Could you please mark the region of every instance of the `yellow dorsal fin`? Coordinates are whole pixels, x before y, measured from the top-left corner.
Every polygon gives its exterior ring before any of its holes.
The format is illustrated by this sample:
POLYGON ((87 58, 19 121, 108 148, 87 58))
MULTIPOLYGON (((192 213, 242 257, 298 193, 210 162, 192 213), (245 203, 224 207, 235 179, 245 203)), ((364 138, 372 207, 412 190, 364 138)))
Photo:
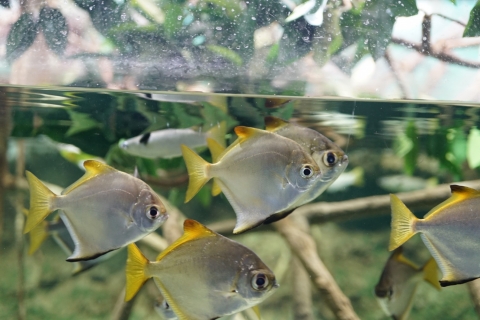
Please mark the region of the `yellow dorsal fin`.
POLYGON ((170 245, 170 246, 160 253, 156 260, 159 261, 165 257, 169 253, 183 244, 193 240, 202 238, 206 237, 217 236, 217 234, 198 222, 191 219, 187 219, 184 223, 184 234, 180 238, 170 245))
POLYGON ((226 123, 227 122, 223 121, 216 125, 211 128, 207 133, 208 138, 215 140, 224 150, 226 147, 226 143, 225 139, 226 131, 226 123))
POLYGON ((399 262, 409 266, 417 270, 420 270, 420 267, 410 260, 403 255, 403 247, 400 247, 396 249, 393 254, 393 259, 399 262))
POLYGON ((451 185, 450 187, 452 196, 443 202, 436 206, 425 215, 424 218, 433 216, 441 210, 446 208, 457 203, 465 200, 469 198, 476 197, 480 196, 480 192, 475 189, 470 188, 465 186, 451 185))
POLYGON ((250 139, 250 138, 266 133, 264 132, 266 131, 255 128, 243 126, 238 126, 234 128, 234 130, 239 139, 243 141, 243 140, 250 139))
POLYGON ((210 138, 207 138, 207 145, 209 149, 212 156, 212 163, 216 163, 221 156, 223 152, 224 152, 226 148, 220 144, 215 140, 210 138))
POLYGON ((83 164, 86 171, 84 175, 78 180, 71 185, 63 191, 63 194, 67 194, 94 177, 105 173, 117 171, 117 170, 101 162, 94 160, 86 160, 83 164))
POLYGON ((289 124, 288 122, 276 117, 270 116, 266 116, 264 119, 266 130, 267 131, 273 132, 289 124))

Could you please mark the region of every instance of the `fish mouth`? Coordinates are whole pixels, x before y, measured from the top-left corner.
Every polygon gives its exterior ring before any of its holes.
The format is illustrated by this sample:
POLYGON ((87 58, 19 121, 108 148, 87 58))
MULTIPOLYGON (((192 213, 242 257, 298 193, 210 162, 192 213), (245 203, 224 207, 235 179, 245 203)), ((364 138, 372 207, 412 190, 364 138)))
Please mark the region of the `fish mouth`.
POLYGON ((125 140, 123 139, 119 141, 119 144, 118 144, 121 149, 127 149, 128 147, 128 142, 125 140))

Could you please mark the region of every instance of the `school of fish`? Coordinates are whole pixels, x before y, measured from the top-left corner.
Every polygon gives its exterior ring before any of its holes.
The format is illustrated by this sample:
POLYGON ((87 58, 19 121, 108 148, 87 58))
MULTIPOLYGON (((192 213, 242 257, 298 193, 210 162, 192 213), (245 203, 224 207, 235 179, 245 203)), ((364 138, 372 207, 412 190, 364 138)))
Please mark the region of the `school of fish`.
MULTIPOLYGON (((260 318, 258 305, 276 291, 279 285, 273 271, 250 249, 209 229, 195 220, 185 219, 183 235, 159 254, 155 260, 148 260, 134 243, 158 229, 168 218, 166 207, 153 189, 140 179, 136 170, 134 175, 127 174, 96 160, 88 160, 83 163, 85 175, 62 191, 53 191, 32 173, 26 172, 30 190, 30 208, 24 210, 26 220, 24 231, 30 238, 29 254, 33 254, 50 235, 68 256, 66 260, 73 263, 73 274, 78 274, 104 261, 124 247, 128 248, 125 301, 131 300, 149 278, 153 278, 163 300, 156 302, 155 309, 164 319, 197 320, 214 319, 250 310, 260 318), (55 218, 45 219, 55 212, 55 218)), ((209 180, 213 180, 212 195, 224 194, 236 215, 237 220, 233 233, 237 234, 284 218, 297 208, 317 198, 332 184, 341 189, 351 185, 363 184, 363 170, 359 167, 339 177, 345 170, 349 161, 342 149, 319 132, 268 115, 265 119, 265 130, 243 126, 233 128, 237 139, 226 148, 226 122, 213 126, 205 132, 192 129, 168 129, 151 132, 119 142, 120 148, 130 155, 152 159, 183 157, 189 178, 185 202, 189 202, 209 180), (206 161, 192 149, 201 150, 206 147, 210 150, 212 162, 206 161)), ((480 278, 480 259, 477 252, 480 198, 480 191, 463 186, 451 185, 451 197, 429 211, 422 220, 417 218, 395 194, 390 195, 392 215, 389 250, 393 251, 386 263, 374 291, 380 306, 390 318, 406 320, 414 303, 416 290, 424 280, 439 291, 441 287, 465 283, 480 278), (418 232, 432 257, 420 267, 404 255, 403 244, 418 232)))
MULTIPOLYGON (((148 279, 153 278, 164 300, 156 305, 157 312, 167 319, 214 319, 250 310, 260 318, 257 305, 269 297, 279 286, 272 270, 250 249, 207 228, 195 220, 185 219, 183 235, 159 254, 155 260, 147 260, 134 243, 158 229, 168 218, 167 209, 153 189, 136 175, 127 174, 96 160, 88 160, 83 163, 85 175, 57 195, 31 172, 26 172, 30 190, 30 208, 25 211, 26 220, 24 232, 30 235, 29 253, 33 254, 50 235, 68 255, 66 260, 74 264, 74 275, 96 265, 124 247, 128 248, 125 301, 132 299, 148 279), (56 211, 54 219, 46 218, 56 211)), ((320 133, 273 117, 265 117, 265 130, 242 126, 233 128, 237 138, 229 147, 225 145, 226 126, 225 121, 213 126, 204 133, 191 129, 168 129, 151 132, 118 143, 123 151, 138 157, 154 159, 183 156, 190 177, 185 202, 190 201, 209 180, 213 179, 212 195, 224 193, 237 217, 234 233, 241 233, 258 226, 282 219, 298 207, 315 199, 335 181, 348 165, 348 158, 340 148, 320 133), (214 163, 205 162, 193 149, 208 147, 214 163)))

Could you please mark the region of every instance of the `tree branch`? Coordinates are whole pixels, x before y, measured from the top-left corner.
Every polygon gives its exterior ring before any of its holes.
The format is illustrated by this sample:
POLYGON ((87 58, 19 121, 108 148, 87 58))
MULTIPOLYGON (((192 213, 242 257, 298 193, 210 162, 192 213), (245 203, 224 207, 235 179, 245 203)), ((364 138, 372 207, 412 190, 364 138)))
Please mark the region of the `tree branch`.
POLYGON ((299 259, 309 274, 314 284, 325 299, 327 304, 338 319, 344 320, 359 319, 354 310, 349 299, 345 296, 326 267, 318 256, 315 242, 311 236, 300 228, 292 217, 288 217, 275 223, 274 226, 277 230, 285 239, 289 245, 292 251, 299 259))
POLYGON ((426 52, 421 44, 414 43, 398 38, 392 37, 391 39, 392 43, 398 44, 414 50, 426 56, 430 56, 442 61, 463 66, 473 68, 480 68, 480 62, 477 62, 464 60, 446 52, 442 51, 436 50, 432 46, 430 51, 426 52))

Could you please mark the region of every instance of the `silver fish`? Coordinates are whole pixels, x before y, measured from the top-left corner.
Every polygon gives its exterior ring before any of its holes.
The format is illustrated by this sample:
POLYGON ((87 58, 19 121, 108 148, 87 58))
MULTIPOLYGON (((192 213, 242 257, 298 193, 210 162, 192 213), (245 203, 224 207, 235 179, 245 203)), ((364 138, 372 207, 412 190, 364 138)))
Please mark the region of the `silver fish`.
MULTIPOLYGON (((51 236, 64 252, 69 256, 72 254, 75 248, 75 244, 70 235, 67 228, 58 215, 54 220, 48 222, 44 220, 29 232, 30 243, 28 253, 30 255, 34 254, 45 240, 50 236, 51 236)), ((113 255, 119 251, 113 251, 94 259, 83 261, 73 262, 73 270, 72 274, 76 275, 91 268, 108 259, 113 255)), ((28 210, 25 209, 25 215, 28 216, 28 210)))
POLYGON ((295 206, 301 205, 298 199, 308 193, 315 184, 321 173, 318 166, 309 154, 305 152, 299 144, 294 141, 270 132, 253 128, 239 126, 235 128, 238 139, 219 156, 213 165, 207 162, 186 146, 181 146, 189 175, 189 184, 186 196, 186 203, 200 190, 207 181, 213 178, 227 197, 237 216, 237 223, 233 233, 240 233, 264 223, 268 223, 281 219, 291 212, 295 206))
POLYGON ((222 122, 206 132, 199 132, 192 129, 169 129, 154 131, 126 140, 120 142, 119 145, 125 152, 135 156, 154 159, 159 158, 164 158, 168 159, 181 156, 182 153, 180 145, 184 144, 191 148, 205 147, 207 145, 206 138, 212 138, 222 145, 225 145, 225 122, 222 122))
POLYGON ((76 261, 93 259, 110 251, 118 249, 142 238, 156 229, 168 218, 165 207, 154 191, 144 182, 128 174, 119 171, 98 161, 89 160, 84 163, 86 171, 83 177, 63 191, 59 196, 50 191, 41 181, 28 171, 26 173, 30 188, 30 212, 27 218, 24 233, 28 233, 48 216, 52 212, 59 209, 61 218, 65 224, 75 244, 75 251, 66 261, 76 261))
POLYGON ((273 273, 251 250, 239 244, 208 229, 196 221, 187 219, 184 223, 184 235, 166 249, 157 257, 157 261, 153 262, 144 257, 137 247, 133 244, 128 246, 128 256, 126 270, 126 301, 133 298, 146 280, 153 277, 158 288, 179 319, 199 320, 212 319, 236 313, 255 306, 271 295, 278 286, 273 273))
POLYGON ((380 305, 386 314, 398 320, 406 320, 413 304, 413 299, 418 286, 423 281, 428 282, 438 290, 440 290, 440 285, 438 279, 438 274, 437 265, 434 259, 431 259, 421 268, 416 265, 404 256, 402 247, 399 247, 392 253, 385 266, 378 283, 375 288, 375 295, 380 305))
POLYGON ((480 277, 480 256, 478 252, 478 243, 480 243, 480 234, 478 230, 480 226, 480 192, 471 188, 455 185, 451 185, 452 196, 428 212, 423 219, 416 218, 397 196, 391 194, 392 220, 391 224, 392 228, 389 249, 394 250, 417 233, 421 233, 421 238, 437 263, 443 274, 440 284, 446 286, 464 283, 480 277))

